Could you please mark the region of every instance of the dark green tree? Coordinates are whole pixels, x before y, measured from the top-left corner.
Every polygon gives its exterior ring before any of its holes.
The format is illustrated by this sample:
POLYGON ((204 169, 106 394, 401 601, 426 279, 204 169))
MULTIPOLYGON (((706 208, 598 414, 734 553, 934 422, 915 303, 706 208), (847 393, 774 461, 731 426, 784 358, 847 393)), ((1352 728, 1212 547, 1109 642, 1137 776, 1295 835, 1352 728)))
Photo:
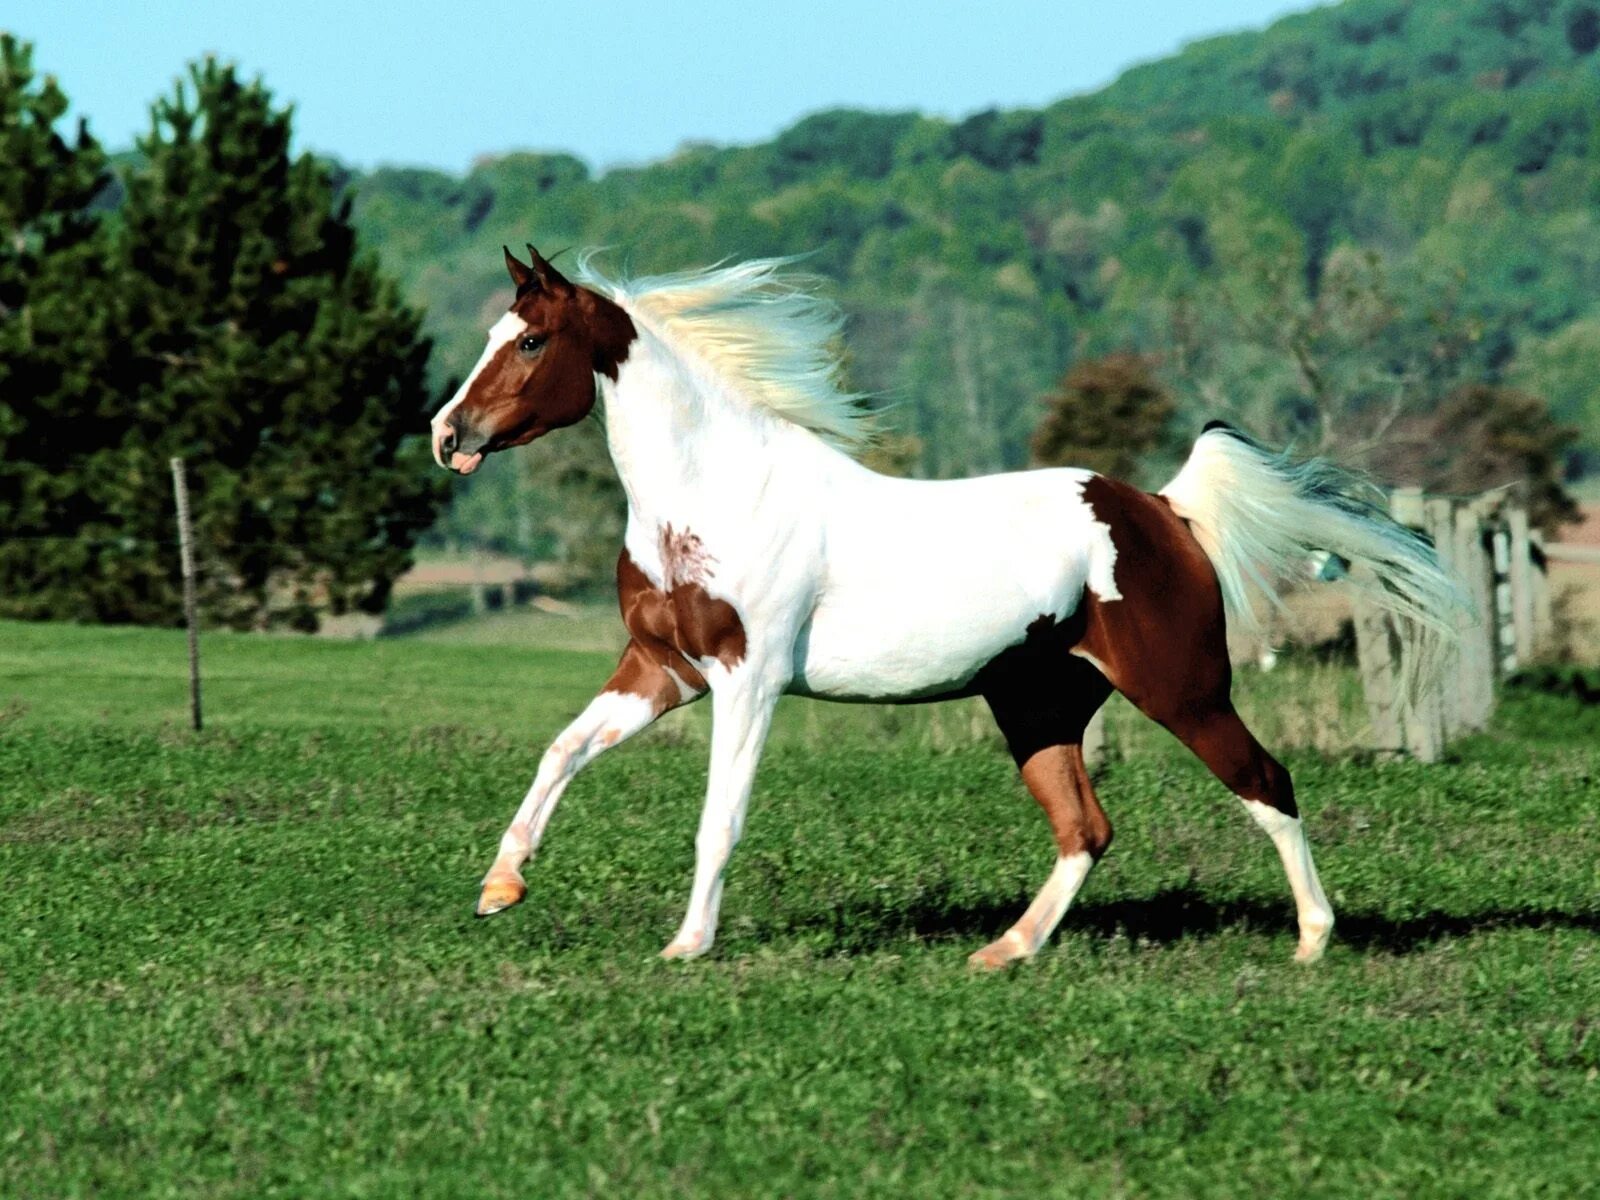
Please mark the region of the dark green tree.
POLYGON ((1149 360, 1141 355, 1123 352, 1078 362, 1070 369, 1057 392, 1046 400, 1046 411, 1033 435, 1032 450, 1035 465, 1084 467, 1121 479, 1133 479, 1144 456, 1161 445, 1175 408, 1172 397, 1157 379, 1149 360))
POLYGON ((108 385, 107 365, 116 337, 120 299, 104 233, 90 206, 108 185, 105 155, 81 122, 69 138, 59 128, 69 101, 53 79, 35 75, 30 47, 8 34, 0 34, 0 615, 93 617, 86 581, 115 567, 126 550, 80 486, 88 463, 123 439, 131 422, 108 385))
POLYGON ((1502 385, 1474 382, 1454 389, 1435 409, 1400 425, 1380 450, 1376 462, 1383 478, 1421 486, 1436 493, 1474 494, 1505 486, 1517 487, 1535 527, 1556 538, 1563 524, 1581 519, 1574 498, 1565 489, 1563 463, 1578 432, 1554 419, 1543 397, 1502 385))
MULTIPOLYGON (((157 105, 121 212, 119 248, 136 325, 119 351, 124 398, 139 413, 138 427, 115 451, 105 504, 122 516, 126 531, 148 547, 170 537, 170 507, 166 499, 167 457, 181 454, 188 462, 203 580, 202 601, 210 619, 238 627, 315 627, 318 611, 378 610, 444 496, 443 478, 429 463, 424 430, 436 399, 425 382, 430 343, 419 333, 420 319, 357 246, 347 200, 337 200, 327 170, 309 155, 291 155, 291 113, 276 107, 261 81, 243 82, 232 67, 207 59, 157 105)), ((101 617, 157 622, 173 617, 176 597, 166 551, 153 551, 103 602, 101 617)))

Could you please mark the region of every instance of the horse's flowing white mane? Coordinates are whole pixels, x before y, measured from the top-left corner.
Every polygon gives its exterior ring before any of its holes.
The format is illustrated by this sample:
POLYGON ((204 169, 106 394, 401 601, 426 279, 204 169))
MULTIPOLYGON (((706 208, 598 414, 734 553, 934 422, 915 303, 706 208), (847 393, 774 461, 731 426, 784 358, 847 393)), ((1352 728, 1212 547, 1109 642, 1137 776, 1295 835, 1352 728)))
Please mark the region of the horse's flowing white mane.
POLYGON ((793 259, 776 258, 619 281, 604 277, 593 265, 592 251, 580 256, 576 272, 582 283, 605 294, 675 348, 695 355, 756 404, 846 450, 859 451, 872 439, 873 426, 862 396, 842 390, 839 381, 839 361, 834 343, 843 326, 839 307, 814 293, 810 279, 785 271, 793 259))

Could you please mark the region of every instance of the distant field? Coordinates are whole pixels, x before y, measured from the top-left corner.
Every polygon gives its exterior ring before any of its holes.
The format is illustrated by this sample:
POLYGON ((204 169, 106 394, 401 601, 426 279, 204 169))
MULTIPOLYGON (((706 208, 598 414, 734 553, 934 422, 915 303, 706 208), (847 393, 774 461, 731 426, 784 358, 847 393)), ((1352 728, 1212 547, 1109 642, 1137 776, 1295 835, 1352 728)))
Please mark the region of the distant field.
MULTIPOLYGON (((1587 661, 1600 661, 1600 564, 1551 563, 1550 574, 1551 590, 1557 606, 1558 623, 1566 640, 1577 654, 1587 661)), ((1600 548, 1600 479, 1595 479, 1586 495, 1586 502, 1581 505, 1582 521, 1561 528, 1558 540, 1571 545, 1600 548)))
MULTIPOLYGON (((515 615, 426 637, 362 643, 242 636, 206 638, 209 730, 186 732, 182 638, 173 632, 0 625, 0 1196, 1235 1196, 1580 1196, 1600 1177, 1600 713, 1542 695, 1508 703, 1498 728, 1435 768, 1290 753, 1340 928, 1323 965, 1295 968, 1291 905, 1272 850, 1229 797, 1164 736, 1115 717, 1120 755, 1100 781, 1118 842, 1041 959, 1000 978, 969 975, 964 956, 1014 919, 1051 862, 1047 828, 970 707, 902 713, 796 704, 784 713, 729 880, 721 938, 706 961, 658 963, 686 896, 704 767, 704 706, 600 761, 569 790, 520 909, 483 923, 469 916, 478 880, 545 742, 609 673, 601 615, 553 627, 515 615)), ((1359 707, 1339 670, 1291 670, 1243 680, 1254 719, 1290 742, 1338 748, 1359 707)))

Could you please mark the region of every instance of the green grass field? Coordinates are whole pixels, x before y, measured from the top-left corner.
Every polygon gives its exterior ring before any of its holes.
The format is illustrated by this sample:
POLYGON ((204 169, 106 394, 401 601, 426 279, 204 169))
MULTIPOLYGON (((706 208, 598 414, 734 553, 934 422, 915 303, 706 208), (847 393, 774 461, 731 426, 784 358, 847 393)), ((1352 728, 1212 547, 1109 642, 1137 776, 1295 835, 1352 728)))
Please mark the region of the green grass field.
MULTIPOLYGON (((704 711, 689 711, 599 762, 570 788, 518 909, 483 923, 470 917, 478 880, 547 740, 608 674, 610 659, 571 632, 549 639, 516 622, 368 644, 220 635, 205 639, 208 731, 187 732, 181 634, 0 623, 0 1196, 1433 1196, 1594 1195, 1600 1160, 1600 711, 1542 695, 1506 703, 1498 727, 1433 768, 1288 752, 1340 927, 1322 965, 1295 967, 1292 907, 1270 842, 1180 748, 1115 716, 1122 753, 1099 783, 1118 841, 1039 960, 999 977, 970 974, 964 957, 1016 917, 1053 858, 1046 825, 970 709, 906 714, 796 704, 783 713, 730 874, 717 949, 698 963, 657 962, 685 903, 704 768, 704 711)), ((1349 686, 1332 671, 1246 679, 1245 706, 1264 727, 1314 746, 1349 712, 1349 686)))

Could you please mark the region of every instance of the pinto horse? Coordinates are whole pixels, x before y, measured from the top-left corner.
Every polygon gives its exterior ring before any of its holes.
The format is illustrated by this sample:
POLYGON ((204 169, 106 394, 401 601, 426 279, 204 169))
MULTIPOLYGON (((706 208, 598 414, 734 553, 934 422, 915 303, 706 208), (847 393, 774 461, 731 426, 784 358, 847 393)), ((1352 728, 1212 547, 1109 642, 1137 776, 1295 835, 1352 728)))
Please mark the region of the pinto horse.
POLYGON ((1177 736, 1233 791, 1277 847, 1297 909, 1299 961, 1322 955, 1334 918, 1311 858, 1288 771, 1261 746, 1233 708, 1226 626, 1251 622, 1255 603, 1322 549, 1353 563, 1373 599, 1411 633, 1412 691, 1423 689, 1453 626, 1458 594, 1427 543, 1357 497, 1354 481, 1326 463, 1280 457, 1223 424, 1207 426, 1174 480, 1155 495, 1085 470, 1051 469, 942 482, 878 476, 851 457, 871 436, 862 403, 839 388, 831 345, 841 326, 837 312, 771 260, 661 277, 610 282, 581 260, 573 283, 529 246, 530 264, 504 252, 516 295, 470 375, 431 423, 438 464, 468 475, 489 455, 582 420, 600 401, 611 454, 627 497, 629 519, 616 573, 621 611, 631 639, 601 693, 551 744, 483 882, 477 914, 499 913, 526 896, 521 867, 535 850, 563 791, 580 768, 673 709, 710 693, 714 717, 708 781, 688 910, 664 957, 694 958, 713 946, 726 863, 741 831, 758 761, 777 700, 785 692, 834 701, 908 702, 983 695, 1054 835, 1058 857, 1044 886, 1015 925, 971 960, 990 969, 1037 953, 1113 837, 1084 765, 1084 726, 1114 689, 1177 736))

